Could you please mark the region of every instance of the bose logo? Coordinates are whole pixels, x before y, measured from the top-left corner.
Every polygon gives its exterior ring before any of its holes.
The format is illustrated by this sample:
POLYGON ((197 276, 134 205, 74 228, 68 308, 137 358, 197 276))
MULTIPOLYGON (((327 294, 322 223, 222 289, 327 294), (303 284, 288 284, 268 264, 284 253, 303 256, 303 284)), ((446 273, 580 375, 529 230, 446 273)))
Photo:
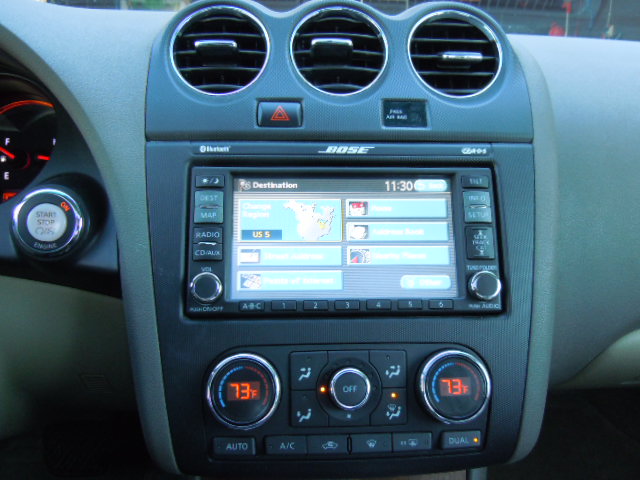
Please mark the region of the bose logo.
POLYGON ((461 151, 463 155, 486 155, 487 153, 487 149, 485 148, 471 148, 467 147, 462 149, 461 151))
POLYGON ((317 151, 321 154, 355 154, 360 155, 370 153, 368 151, 376 147, 370 146, 344 146, 330 145, 324 150, 317 151))

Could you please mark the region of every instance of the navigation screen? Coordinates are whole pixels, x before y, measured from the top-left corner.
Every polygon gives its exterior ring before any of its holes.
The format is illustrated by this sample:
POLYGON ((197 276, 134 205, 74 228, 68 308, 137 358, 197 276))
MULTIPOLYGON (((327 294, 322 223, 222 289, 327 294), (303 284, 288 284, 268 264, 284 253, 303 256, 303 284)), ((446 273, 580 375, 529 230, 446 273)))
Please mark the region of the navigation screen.
POLYGON ((424 176, 395 178, 367 177, 313 178, 309 177, 289 178, 242 177, 234 180, 234 211, 230 300, 251 299, 299 299, 448 298, 457 296, 456 268, 449 179, 424 176))

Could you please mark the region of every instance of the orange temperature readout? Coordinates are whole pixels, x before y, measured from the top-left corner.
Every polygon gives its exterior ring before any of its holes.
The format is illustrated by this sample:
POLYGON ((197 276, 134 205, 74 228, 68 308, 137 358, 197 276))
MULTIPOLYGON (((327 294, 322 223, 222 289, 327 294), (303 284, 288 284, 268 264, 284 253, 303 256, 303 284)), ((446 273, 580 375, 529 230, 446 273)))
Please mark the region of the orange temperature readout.
POLYGON ((232 382, 227 385, 227 393, 226 397, 227 401, 238 401, 259 400, 261 395, 260 386, 260 382, 232 382))
POLYGON ((440 395, 444 397, 451 396, 465 396, 471 393, 470 385, 470 381, 469 377, 461 377, 457 378, 441 378, 439 385, 439 391, 440 395))

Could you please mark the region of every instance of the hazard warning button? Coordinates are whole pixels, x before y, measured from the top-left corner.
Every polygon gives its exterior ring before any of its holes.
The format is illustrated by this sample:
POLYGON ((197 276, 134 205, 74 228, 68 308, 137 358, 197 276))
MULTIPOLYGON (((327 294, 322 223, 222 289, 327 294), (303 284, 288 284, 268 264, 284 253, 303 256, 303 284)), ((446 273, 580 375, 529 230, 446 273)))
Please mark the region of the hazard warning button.
POLYGON ((258 125, 262 127, 290 128, 295 127, 300 127, 302 124, 302 105, 298 102, 260 102, 258 106, 258 113, 257 117, 258 125))

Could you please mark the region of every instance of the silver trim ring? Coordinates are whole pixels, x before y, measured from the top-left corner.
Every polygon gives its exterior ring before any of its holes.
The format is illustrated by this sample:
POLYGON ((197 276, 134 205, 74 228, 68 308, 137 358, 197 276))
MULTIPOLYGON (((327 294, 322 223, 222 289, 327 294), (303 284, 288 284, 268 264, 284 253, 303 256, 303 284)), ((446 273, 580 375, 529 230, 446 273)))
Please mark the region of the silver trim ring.
POLYGON ((380 78, 387 67, 389 50, 387 38, 383 30, 380 26, 371 16, 364 12, 350 7, 335 6, 318 9, 308 14, 295 26, 291 35, 289 49, 289 53, 293 68, 302 80, 313 89, 324 94, 339 97, 346 97, 352 95, 358 94, 365 91, 374 85, 380 78), (361 17, 371 26, 377 31, 382 39, 384 50, 384 61, 377 76, 366 86, 359 90, 349 93, 342 94, 325 91, 311 84, 302 74, 299 70, 293 52, 293 44, 299 29, 309 20, 328 11, 346 11, 361 17))
POLYGON ((271 44, 270 38, 264 24, 253 14, 247 10, 239 7, 228 5, 215 5, 196 11, 188 16, 177 26, 172 35, 169 46, 169 55, 172 67, 180 80, 191 89, 202 94, 213 96, 223 96, 236 94, 246 89, 255 83, 261 77, 265 70, 270 58, 271 44), (232 92, 218 93, 207 92, 199 89, 187 81, 181 74, 175 61, 174 52, 175 42, 179 34, 181 34, 187 24, 195 18, 199 16, 204 16, 208 13, 215 10, 232 10, 241 15, 243 15, 255 22, 262 32, 265 39, 266 47, 265 58, 262 67, 254 79, 246 85, 232 92))
POLYGON ((13 210, 12 219, 12 230, 14 234, 14 238, 17 239, 20 245, 31 254, 43 257, 50 257, 62 255, 71 250, 80 240, 86 228, 85 221, 78 203, 68 194, 61 190, 53 188, 42 188, 29 193, 13 210), (26 203, 38 195, 52 195, 57 196, 68 203, 71 208, 74 218, 74 223, 73 230, 68 240, 58 248, 42 251, 35 249, 24 240, 19 232, 20 213, 26 203))
POLYGON ((210 272, 202 272, 195 276, 190 282, 189 289, 193 297, 199 302, 204 304, 213 303, 219 298, 222 293, 223 287, 220 278, 216 275, 210 272), (208 276, 213 277, 213 280, 216 284, 216 290, 214 294, 210 297, 202 297, 196 293, 196 284, 198 279, 208 276))
POLYGON ((479 299, 484 301, 488 301, 492 300, 497 297, 500 293, 502 289, 502 284, 500 279, 497 275, 492 272, 484 270, 476 273, 470 278, 469 283, 469 288, 474 295, 479 299), (496 280, 496 289, 489 295, 483 295, 478 292, 477 285, 480 276, 484 275, 488 275, 492 277, 496 280))
POLYGON ((438 352, 430 357, 420 369, 419 386, 421 398, 430 414, 440 421, 446 424, 460 424, 469 422, 473 420, 483 413, 487 406, 491 393, 491 380, 488 371, 483 362, 474 355, 458 350, 451 349, 438 352), (485 397, 483 402, 479 409, 472 416, 462 419, 452 419, 439 414, 434 406, 431 402, 425 386, 430 371, 436 363, 448 357, 455 358, 462 358, 472 363, 479 370, 484 383, 485 393, 485 397))
POLYGON ((447 98, 456 99, 471 98, 480 95, 492 87, 501 74, 503 65, 503 53, 502 44, 494 30, 485 21, 474 14, 460 10, 447 9, 429 13, 416 22, 409 34, 407 45, 407 52, 410 65, 412 69, 422 83, 431 91, 447 98), (412 59, 411 46, 416 30, 422 26, 425 22, 432 21, 435 17, 453 18, 467 21, 483 31, 491 41, 492 39, 496 45, 498 56, 498 65, 494 77, 487 85, 477 92, 469 95, 451 95, 443 92, 431 86, 421 77, 416 68, 412 59))
POLYGON ((343 368, 334 374, 330 382, 330 393, 333 400, 340 409, 347 411, 354 411, 364 406, 370 398, 371 390, 371 384, 369 379, 366 374, 359 370, 354 368, 343 368), (335 388, 335 385, 339 378, 344 375, 351 373, 357 375, 365 382, 366 388, 366 392, 362 401, 356 405, 347 405, 338 400, 335 388))
POLYGON ((239 353, 226 358, 217 364, 209 376, 207 381, 205 394, 209 408, 218 421, 232 429, 241 430, 250 430, 258 427, 264 424, 275 412, 279 404, 281 396, 281 387, 279 378, 276 371, 267 360, 257 355, 248 353, 239 353), (234 424, 217 411, 214 404, 211 392, 216 375, 225 367, 230 363, 239 360, 245 360, 257 364, 265 369, 271 377, 273 384, 274 395, 273 404, 266 414, 265 414, 258 421, 248 424, 234 424))

